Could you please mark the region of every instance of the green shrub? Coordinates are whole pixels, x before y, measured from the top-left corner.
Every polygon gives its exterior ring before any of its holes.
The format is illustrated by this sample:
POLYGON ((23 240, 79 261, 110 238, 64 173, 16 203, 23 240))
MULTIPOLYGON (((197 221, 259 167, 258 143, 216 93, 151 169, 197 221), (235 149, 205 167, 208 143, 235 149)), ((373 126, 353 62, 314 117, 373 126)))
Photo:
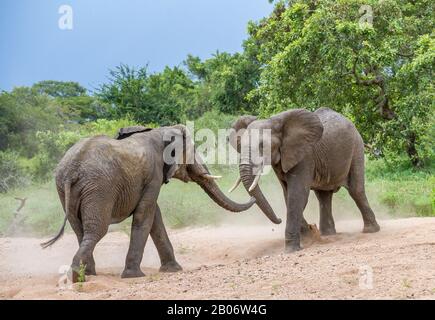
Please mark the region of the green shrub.
POLYGON ((114 136, 121 127, 131 126, 136 124, 131 120, 127 118, 126 119, 112 120, 100 119, 94 122, 90 122, 82 126, 70 129, 61 126, 57 131, 49 130, 36 132, 36 138, 38 151, 34 157, 24 162, 27 172, 34 177, 36 181, 45 181, 49 179, 53 176, 53 170, 66 151, 78 141, 83 138, 102 134, 110 136, 114 136))
POLYGON ((18 154, 14 152, 0 151, 0 193, 4 193, 12 189, 25 186, 29 184, 30 180, 24 169, 20 166, 18 154))
POLYGON ((205 113, 199 118, 194 121, 195 126, 195 130, 197 130, 205 128, 210 129, 217 135, 219 129, 228 129, 231 125, 238 117, 221 113, 214 110, 205 113))

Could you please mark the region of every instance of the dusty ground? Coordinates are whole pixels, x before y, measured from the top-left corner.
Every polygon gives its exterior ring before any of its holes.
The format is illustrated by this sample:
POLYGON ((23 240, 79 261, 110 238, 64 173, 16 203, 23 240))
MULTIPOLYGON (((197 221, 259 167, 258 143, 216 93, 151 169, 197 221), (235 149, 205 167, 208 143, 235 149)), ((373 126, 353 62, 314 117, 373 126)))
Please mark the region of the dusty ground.
POLYGON ((380 221, 382 231, 376 234, 360 234, 361 220, 337 223, 338 235, 322 238, 320 242, 312 243, 306 242, 304 250, 294 254, 283 254, 283 226, 276 228, 270 225, 262 226, 225 226, 214 228, 186 229, 169 233, 176 251, 177 259, 184 268, 183 272, 172 274, 158 273, 159 262, 157 252, 150 241, 147 246, 142 266, 147 275, 143 278, 126 280, 120 279, 128 244, 128 236, 118 232, 109 233, 97 247, 95 253, 98 276, 87 278, 87 282, 80 286, 69 287, 62 285, 62 265, 68 265, 77 247, 75 236, 69 233, 49 250, 41 250, 38 244, 42 239, 28 238, 0 238, 0 299, 212 299, 335 299, 357 299, 376 298, 411 299, 416 298, 435 299, 435 218, 412 218, 380 221))

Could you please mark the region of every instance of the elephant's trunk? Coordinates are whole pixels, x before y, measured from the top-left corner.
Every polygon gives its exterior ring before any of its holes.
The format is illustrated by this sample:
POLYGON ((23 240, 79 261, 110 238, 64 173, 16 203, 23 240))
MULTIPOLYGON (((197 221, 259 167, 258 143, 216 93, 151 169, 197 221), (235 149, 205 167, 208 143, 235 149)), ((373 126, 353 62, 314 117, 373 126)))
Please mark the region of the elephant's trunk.
POLYGON ((253 173, 253 167, 251 159, 251 151, 250 147, 247 147, 246 150, 242 150, 240 162, 239 167, 240 176, 243 184, 245 188, 251 196, 255 198, 257 204, 263 212, 272 222, 276 224, 280 224, 282 220, 277 217, 270 205, 264 196, 259 186, 258 185, 250 191, 249 190, 253 183, 256 176, 253 173))
MULTIPOLYGON (((206 192, 213 201, 223 208, 230 211, 235 212, 239 212, 244 211, 250 208, 256 202, 255 198, 251 197, 249 201, 245 203, 239 203, 235 202, 227 197, 220 189, 214 180, 204 178, 204 176, 196 175, 192 179, 206 192)), ((206 170, 208 173, 208 169, 203 165, 195 164, 197 171, 202 171, 206 170), (201 166, 203 168, 198 168, 201 166)))

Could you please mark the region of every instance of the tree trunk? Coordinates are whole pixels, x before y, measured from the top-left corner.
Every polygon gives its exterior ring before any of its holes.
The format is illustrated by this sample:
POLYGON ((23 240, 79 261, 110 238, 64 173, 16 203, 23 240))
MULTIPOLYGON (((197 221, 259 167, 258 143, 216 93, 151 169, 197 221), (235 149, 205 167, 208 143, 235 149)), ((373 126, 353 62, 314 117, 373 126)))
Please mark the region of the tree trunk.
POLYGON ((408 135, 407 140, 407 142, 406 151, 409 158, 413 167, 418 168, 422 166, 422 163, 417 150, 416 147, 416 133, 412 132, 408 135))

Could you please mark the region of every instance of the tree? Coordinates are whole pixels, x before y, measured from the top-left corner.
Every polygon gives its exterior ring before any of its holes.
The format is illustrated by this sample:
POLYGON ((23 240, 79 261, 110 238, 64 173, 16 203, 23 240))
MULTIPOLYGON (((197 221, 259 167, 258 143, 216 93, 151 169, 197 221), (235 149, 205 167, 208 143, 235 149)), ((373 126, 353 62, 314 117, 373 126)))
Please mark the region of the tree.
POLYGON ((87 90, 78 83, 76 82, 68 82, 49 80, 41 81, 36 83, 31 87, 39 94, 45 94, 54 98, 66 98, 82 96, 86 95, 87 90))
POLYGON ((9 92, 2 92, 0 95, 0 133, 1 137, 0 142, 0 151, 9 148, 19 151, 24 155, 31 157, 38 150, 35 142, 34 135, 37 130, 47 130, 56 127, 63 122, 58 116, 58 109, 51 99, 46 95, 38 95, 32 88, 24 87, 18 87, 9 92))
POLYGON ((333 1, 329 0, 295 0, 277 2, 271 15, 257 23, 250 23, 249 29, 250 37, 245 46, 253 51, 262 66, 260 85, 252 94, 260 99, 262 116, 290 108, 303 107, 314 109, 320 106, 329 106, 349 116, 356 124, 368 144, 374 150, 380 150, 382 156, 397 155, 404 151, 414 166, 420 166, 432 153, 429 135, 434 123, 434 89, 431 79, 434 60, 433 17, 434 2, 429 0, 411 1, 399 0, 365 1, 363 8, 360 1, 352 0, 333 1))
POLYGON ((248 93, 257 87, 260 72, 258 63, 247 55, 239 53, 232 54, 216 52, 212 58, 202 61, 197 57, 189 55, 185 63, 193 79, 197 81, 198 105, 197 110, 204 112, 213 109, 220 112, 230 114, 253 113, 257 112, 257 105, 256 101, 248 99, 248 93))
POLYGON ((97 94, 102 101, 111 105, 110 112, 113 118, 120 118, 130 115, 137 121, 144 123, 153 123, 161 125, 168 125, 177 123, 184 120, 187 108, 190 108, 194 100, 193 94, 194 86, 193 82, 182 69, 176 67, 172 68, 166 67, 162 72, 149 75, 146 68, 135 69, 125 65, 120 65, 114 70, 109 71, 111 76, 108 83, 101 86, 97 94))

